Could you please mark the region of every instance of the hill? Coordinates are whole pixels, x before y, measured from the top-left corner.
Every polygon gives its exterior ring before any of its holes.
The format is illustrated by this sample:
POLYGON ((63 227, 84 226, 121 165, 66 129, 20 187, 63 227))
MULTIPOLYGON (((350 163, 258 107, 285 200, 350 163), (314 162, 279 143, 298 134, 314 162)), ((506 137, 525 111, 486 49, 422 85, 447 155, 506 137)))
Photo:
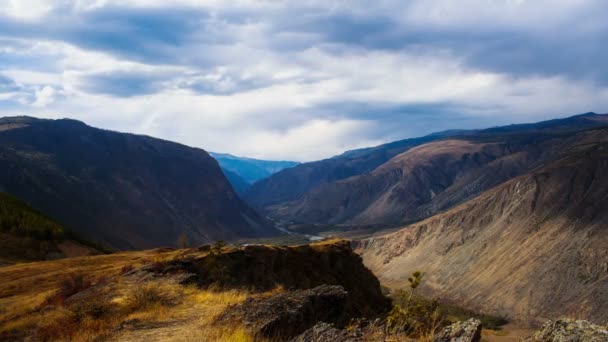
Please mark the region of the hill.
POLYGON ((44 260, 95 254, 99 253, 97 247, 80 239, 61 225, 14 197, 4 193, 0 193, 0 264, 7 264, 18 262, 44 260))
MULTIPOLYGON (((577 144, 580 139, 607 139, 605 130, 592 136, 585 135, 585 130, 608 125, 608 115, 586 114, 569 118, 530 125, 510 126, 479 131, 455 132, 456 136, 437 134, 431 136, 433 141, 417 140, 418 144, 396 155, 369 171, 346 178, 329 182, 322 182, 301 194, 296 199, 264 206, 264 211, 274 219, 298 225, 309 231, 314 224, 314 229, 320 230, 335 226, 355 227, 360 226, 388 227, 416 221, 448 209, 516 176, 548 163, 558 156, 561 150, 577 144)), ((281 177, 280 173, 263 182, 271 182, 281 177)), ((248 194, 264 183, 260 182, 249 190, 248 194)))
MULTIPOLYGON (((577 138, 579 142, 562 151, 556 160, 533 171, 522 175, 483 193, 477 197, 443 213, 406 227, 395 233, 362 241, 361 252, 365 262, 387 285, 400 287, 413 270, 424 270, 428 281, 421 289, 425 295, 448 298, 461 305, 530 322, 563 316, 582 318, 602 323, 608 320, 608 205, 608 141, 577 138)), ((590 137, 597 136, 598 130, 585 133, 590 137)))
POLYGON ((342 327, 353 318, 376 318, 389 310, 389 301, 382 295, 378 280, 363 265, 359 256, 353 253, 347 241, 332 241, 293 247, 248 246, 244 247, 220 247, 197 249, 159 249, 18 265, 0 268, 0 314, 0 340, 76 340, 80 341, 111 340, 254 341, 259 340, 286 341, 322 321, 342 327))
POLYGON ((89 239, 119 249, 177 245, 178 237, 185 235, 191 244, 220 240, 271 235, 276 233, 272 226, 240 200, 224 176, 216 161, 203 150, 145 136, 101 130, 73 120, 44 120, 25 117, 0 119, 0 189, 27 201, 35 208, 53 217, 62 224, 89 239))
POLYGON ((339 180, 369 172, 398 154, 416 146, 438 139, 438 137, 427 137, 403 140, 375 147, 348 151, 336 157, 307 163, 303 163, 288 169, 283 170, 271 176, 256 183, 247 190, 244 195, 245 200, 256 208, 265 209, 270 206, 283 204, 296 199, 317 186, 339 180))

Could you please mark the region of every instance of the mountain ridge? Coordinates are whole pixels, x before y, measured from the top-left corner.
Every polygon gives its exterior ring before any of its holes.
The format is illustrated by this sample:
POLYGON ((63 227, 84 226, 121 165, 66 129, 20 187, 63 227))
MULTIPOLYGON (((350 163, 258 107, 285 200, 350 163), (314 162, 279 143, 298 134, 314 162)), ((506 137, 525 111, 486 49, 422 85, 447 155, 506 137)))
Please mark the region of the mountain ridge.
POLYGON ((79 121, 68 119, 53 120, 24 117, 0 119, 0 145, 0 189, 24 199, 39 210, 51 215, 70 228, 88 237, 119 249, 175 245, 179 236, 183 233, 191 243, 270 235, 276 233, 271 225, 239 199, 220 169, 218 163, 203 150, 164 140, 141 135, 98 129, 79 121), (19 128, 5 129, 10 124, 20 124, 19 128))
MULTIPOLYGON (((410 146, 404 146, 403 141, 395 142, 399 153, 394 154, 391 158, 358 175, 353 175, 327 182, 320 182, 288 201, 260 202, 267 192, 271 194, 274 186, 284 183, 297 183, 301 176, 291 176, 298 168, 315 167, 313 163, 305 164, 275 175, 249 189, 245 196, 253 205, 261 206, 261 210, 271 217, 280 221, 301 225, 356 225, 360 226, 397 225, 422 219, 470 198, 478 193, 540 165, 556 155, 562 142, 572 138, 578 132, 608 126, 608 115, 588 113, 580 115, 538 123, 487 129, 454 136, 439 135, 412 140, 410 146), (473 143, 468 150, 451 155, 449 149, 442 153, 449 141, 469 141, 473 143), (424 148, 429 156, 417 158, 418 164, 401 165, 404 157, 416 159, 412 154, 424 148), (252 194, 260 187, 266 187, 258 194, 252 194), (474 147, 484 145, 481 150, 474 147), (280 182, 271 184, 279 178, 280 182)), ((372 149, 348 152, 346 156, 375 153, 372 149)), ((332 161, 337 169, 348 161, 339 158, 332 161)), ((396 146, 391 143, 375 148, 381 152, 384 146, 396 146)))

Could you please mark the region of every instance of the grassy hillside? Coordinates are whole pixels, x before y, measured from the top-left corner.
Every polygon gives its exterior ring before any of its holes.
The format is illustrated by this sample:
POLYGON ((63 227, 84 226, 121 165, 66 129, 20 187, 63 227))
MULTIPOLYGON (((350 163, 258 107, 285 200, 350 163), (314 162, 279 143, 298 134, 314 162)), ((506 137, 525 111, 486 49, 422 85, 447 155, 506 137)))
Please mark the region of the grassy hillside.
POLYGON ((98 247, 81 239, 50 218, 11 195, 0 192, 0 264, 27 261, 32 261, 58 258, 75 255, 85 255, 95 253, 98 247))
MULTIPOLYGON (((381 294, 379 282, 362 264, 346 242, 330 242, 294 247, 274 247, 261 245, 241 247, 204 246, 198 249, 161 249, 74 258, 9 266, 0 268, 0 332, 0 340, 73 340, 77 341, 110 340, 254 341, 252 329, 240 321, 243 314, 249 314, 259 303, 262 307, 270 297, 281 295, 277 311, 290 300, 292 294, 303 293, 323 283, 348 288, 348 306, 343 306, 344 314, 376 315, 386 311, 389 304, 381 294)), ((322 317, 323 312, 311 313, 304 308, 304 315, 311 318, 322 317)), ((262 308, 258 311, 264 316, 268 310, 262 308)), ((322 302, 333 296, 317 298, 322 302)), ((285 339, 268 339, 268 341, 281 341, 285 339)), ((345 303, 330 302, 332 306, 345 303)))

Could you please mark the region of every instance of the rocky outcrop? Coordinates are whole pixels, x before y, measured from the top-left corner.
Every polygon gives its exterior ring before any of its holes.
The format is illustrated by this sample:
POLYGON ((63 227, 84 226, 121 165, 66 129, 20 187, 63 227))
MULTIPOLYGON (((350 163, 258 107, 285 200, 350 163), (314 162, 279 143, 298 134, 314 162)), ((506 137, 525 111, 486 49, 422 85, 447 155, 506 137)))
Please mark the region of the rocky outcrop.
POLYGON ((562 320, 551 321, 546 323, 530 338, 525 341, 529 342, 603 342, 608 341, 608 327, 602 327, 583 320, 577 320, 566 319, 562 320))
POLYGON ((308 289, 322 285, 340 285, 347 291, 351 304, 349 309, 357 316, 370 317, 380 315, 388 310, 390 302, 381 292, 379 281, 371 271, 364 266, 360 256, 354 253, 348 241, 342 240, 330 240, 313 244, 289 247, 254 245, 227 250, 219 255, 210 255, 192 261, 188 273, 197 273, 200 286, 218 285, 227 288, 242 288, 263 291, 280 286, 286 289, 308 289))
POLYGON ((162 263, 154 263, 129 271, 124 275, 140 281, 169 276, 177 281, 195 283, 204 288, 210 287, 228 289, 240 289, 257 292, 268 291, 280 287, 289 290, 307 290, 323 285, 339 285, 346 291, 349 304, 347 309, 352 317, 377 317, 390 310, 390 301, 382 294, 379 281, 370 270, 364 266, 360 256, 353 252, 349 242, 344 240, 329 240, 307 245, 286 247, 281 246, 252 245, 238 248, 227 247, 220 253, 216 253, 206 248, 199 249, 201 256, 162 263))
POLYGON ((342 326, 352 317, 349 316, 347 292, 340 286, 321 285, 312 289, 304 290, 290 291, 267 298, 250 298, 241 304, 231 307, 220 317, 219 321, 226 320, 233 322, 242 320, 242 324, 252 331, 252 334, 258 338, 269 338, 275 340, 283 340, 291 338, 314 326, 318 322, 326 322, 342 326))
POLYGON ((479 342, 481 339, 481 332, 482 328, 481 321, 474 319, 470 319, 466 321, 457 322, 445 328, 438 336, 434 338, 433 342, 479 342))

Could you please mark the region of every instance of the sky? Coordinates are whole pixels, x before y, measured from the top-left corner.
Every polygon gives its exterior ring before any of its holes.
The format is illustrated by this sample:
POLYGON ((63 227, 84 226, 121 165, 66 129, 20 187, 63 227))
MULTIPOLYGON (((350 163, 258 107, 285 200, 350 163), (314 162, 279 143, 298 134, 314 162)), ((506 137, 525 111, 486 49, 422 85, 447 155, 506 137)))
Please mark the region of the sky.
POLYGON ((592 111, 600 113, 608 112, 608 3, 604 0, 400 0, 353 1, 107 0, 0 0, 0 116, 25 115, 48 118, 74 118, 100 128, 150 135, 213 151, 257 158, 308 161, 329 157, 348 150, 455 128, 480 128, 513 123, 532 122, 592 111))

